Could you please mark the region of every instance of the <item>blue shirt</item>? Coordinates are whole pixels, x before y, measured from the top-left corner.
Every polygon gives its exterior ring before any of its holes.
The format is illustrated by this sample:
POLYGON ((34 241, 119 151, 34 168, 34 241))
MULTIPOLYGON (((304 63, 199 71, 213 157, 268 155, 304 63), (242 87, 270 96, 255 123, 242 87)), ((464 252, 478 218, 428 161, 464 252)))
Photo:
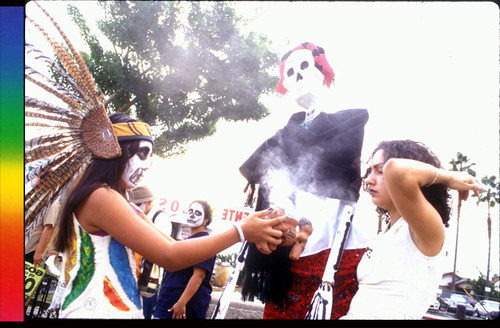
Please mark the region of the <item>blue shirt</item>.
MULTIPOLYGON (((193 274, 194 267, 199 267, 206 270, 206 275, 197 291, 186 305, 186 319, 205 319, 207 310, 210 302, 212 289, 210 281, 215 261, 215 255, 207 260, 185 269, 173 272, 166 272, 163 280, 154 315, 155 318, 166 319, 172 319, 173 312, 167 311, 177 302, 184 291, 189 281, 193 274)), ((208 236, 208 232, 201 232, 187 238, 187 239, 196 238, 204 236, 208 236)))

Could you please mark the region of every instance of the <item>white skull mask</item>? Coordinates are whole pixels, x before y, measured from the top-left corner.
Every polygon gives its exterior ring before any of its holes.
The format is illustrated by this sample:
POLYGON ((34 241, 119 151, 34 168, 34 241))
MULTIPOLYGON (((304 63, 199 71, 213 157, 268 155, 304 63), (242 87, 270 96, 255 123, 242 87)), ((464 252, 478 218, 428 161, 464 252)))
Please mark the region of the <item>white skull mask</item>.
POLYGON ((129 159, 124 170, 122 174, 121 179, 125 185, 126 189, 131 189, 136 187, 142 178, 146 170, 151 166, 152 162, 152 143, 148 141, 141 140, 139 144, 139 149, 137 153, 129 159))
POLYGON ((283 85, 287 90, 287 94, 289 93, 297 102, 301 106, 307 109, 311 107, 316 101, 323 89, 324 76, 320 70, 316 68, 314 58, 311 51, 307 49, 300 49, 292 52, 286 60, 284 64, 284 72, 283 85))
POLYGON ((204 219, 205 215, 204 210, 201 204, 200 204, 196 202, 190 205, 188 212, 187 225, 192 228, 200 227, 204 223, 204 219))

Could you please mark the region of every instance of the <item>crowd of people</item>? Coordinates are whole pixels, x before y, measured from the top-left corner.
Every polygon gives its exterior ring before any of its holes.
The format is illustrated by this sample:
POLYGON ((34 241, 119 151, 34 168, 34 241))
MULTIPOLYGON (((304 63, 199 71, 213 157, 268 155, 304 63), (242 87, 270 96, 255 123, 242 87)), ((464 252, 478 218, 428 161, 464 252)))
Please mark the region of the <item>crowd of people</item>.
POLYGON ((210 206, 205 200, 194 200, 187 210, 186 223, 191 229, 190 237, 179 242, 172 237, 172 227, 166 216, 154 206, 154 196, 149 188, 139 185, 151 164, 154 142, 149 125, 119 112, 109 116, 121 150, 121 155, 112 159, 93 158, 77 183, 49 213, 26 251, 26 259, 39 266, 42 262, 42 251, 47 248, 48 237, 57 223, 56 236, 53 247, 63 258, 65 288, 58 318, 106 318, 205 319, 211 296, 210 280, 216 255, 238 242, 250 243, 246 261, 247 273, 242 293, 247 300, 256 297, 266 304, 263 319, 303 319, 308 311, 312 296, 320 283, 331 278, 335 281, 331 319, 420 319, 426 311, 441 279, 445 230, 450 214, 450 190, 458 190, 461 198, 466 201, 470 191, 477 195, 481 187, 468 173, 445 170, 436 156, 424 144, 410 140, 382 141, 372 153, 368 171, 361 177, 360 160, 364 126, 368 120, 368 110, 352 109, 325 114, 321 94, 333 81, 334 75, 322 48, 306 42, 288 52, 281 61, 278 93, 291 95, 304 110, 292 115, 288 124, 260 147, 239 169, 251 188, 248 206, 256 199, 255 212, 227 230, 209 234, 206 229, 214 217, 210 206), (373 219, 387 218, 388 228, 373 240, 356 239, 356 220, 348 237, 336 277, 324 277, 328 257, 340 254, 332 246, 338 227, 338 219, 347 206, 356 206, 361 190, 368 192, 377 209, 373 219), (139 277, 137 255, 162 267, 160 290, 152 297, 141 296, 136 285, 139 277), (290 246, 281 246, 289 235, 295 237, 288 224, 290 219, 304 217, 311 222, 313 230, 298 261, 289 259, 290 246), (290 176, 292 188, 282 199, 276 196, 289 187, 272 182, 272 173, 284 171, 290 176), (272 208, 284 208, 280 216, 271 218, 272 208), (296 174, 306 166, 306 179, 296 174))

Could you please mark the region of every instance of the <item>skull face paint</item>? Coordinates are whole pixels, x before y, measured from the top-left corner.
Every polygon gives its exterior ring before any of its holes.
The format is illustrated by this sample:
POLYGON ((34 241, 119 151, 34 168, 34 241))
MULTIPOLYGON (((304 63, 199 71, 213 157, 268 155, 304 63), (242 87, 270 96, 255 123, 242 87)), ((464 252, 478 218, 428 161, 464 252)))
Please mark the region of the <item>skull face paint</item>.
POLYGON ((148 141, 141 140, 139 144, 139 149, 137 153, 129 159, 124 170, 122 174, 121 179, 127 189, 131 189, 136 187, 142 178, 146 170, 151 166, 152 162, 152 143, 148 141))
POLYGON ((319 69, 315 67, 315 62, 311 51, 307 49, 299 49, 291 53, 284 63, 284 69, 283 73, 284 77, 283 84, 287 91, 297 102, 301 106, 307 108, 315 101, 318 96, 317 93, 323 89, 324 74, 319 69))
POLYGON ((204 224, 204 219, 205 215, 204 210, 201 204, 200 204, 196 202, 192 204, 191 205, 188 211, 187 225, 192 228, 200 227, 200 226, 204 224))

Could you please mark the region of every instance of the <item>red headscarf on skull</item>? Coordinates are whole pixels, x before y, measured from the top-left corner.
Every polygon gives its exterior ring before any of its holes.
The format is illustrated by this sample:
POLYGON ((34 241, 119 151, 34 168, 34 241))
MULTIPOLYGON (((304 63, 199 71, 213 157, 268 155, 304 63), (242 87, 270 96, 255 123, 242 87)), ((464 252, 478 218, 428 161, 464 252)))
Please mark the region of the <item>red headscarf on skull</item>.
POLYGON ((290 55, 294 51, 301 49, 307 49, 311 51, 315 62, 315 66, 324 76, 324 84, 329 88, 334 79, 334 74, 333 70, 326 59, 324 49, 309 42, 304 42, 292 50, 288 52, 282 57, 281 62, 279 68, 280 76, 280 80, 277 86, 277 93, 280 95, 286 95, 287 89, 283 86, 284 74, 284 65, 286 60, 290 55))

